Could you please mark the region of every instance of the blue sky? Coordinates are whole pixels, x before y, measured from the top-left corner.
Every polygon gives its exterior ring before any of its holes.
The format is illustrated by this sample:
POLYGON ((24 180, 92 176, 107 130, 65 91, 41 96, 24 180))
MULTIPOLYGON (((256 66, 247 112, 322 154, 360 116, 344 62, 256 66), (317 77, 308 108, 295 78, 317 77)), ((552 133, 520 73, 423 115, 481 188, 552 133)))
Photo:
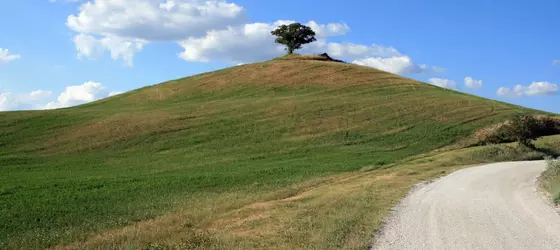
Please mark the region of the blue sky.
POLYGON ((279 24, 296 21, 310 25, 317 31, 319 41, 304 48, 302 53, 316 53, 325 52, 348 61, 389 71, 426 82, 489 98, 534 108, 560 113, 560 61, 555 65, 554 60, 560 60, 560 33, 555 32, 558 26, 556 10, 560 9, 560 1, 541 1, 534 3, 523 1, 314 1, 210 0, 97 0, 93 1, 59 0, 21 0, 0 2, 0 110, 57 108, 75 105, 168 80, 239 64, 265 60, 283 54, 282 48, 276 46, 268 32, 279 24))

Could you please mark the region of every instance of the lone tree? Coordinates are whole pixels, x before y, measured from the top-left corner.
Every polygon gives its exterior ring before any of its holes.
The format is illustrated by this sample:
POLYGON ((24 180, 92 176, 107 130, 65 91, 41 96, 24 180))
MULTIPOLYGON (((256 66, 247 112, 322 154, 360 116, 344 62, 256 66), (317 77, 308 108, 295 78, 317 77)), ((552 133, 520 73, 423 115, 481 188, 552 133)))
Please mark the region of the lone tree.
POLYGON ((275 43, 283 44, 287 46, 286 50, 288 51, 288 54, 292 54, 295 49, 300 49, 303 44, 307 44, 316 41, 315 33, 310 27, 303 25, 299 23, 292 23, 288 25, 281 25, 275 30, 270 33, 276 37, 275 43))

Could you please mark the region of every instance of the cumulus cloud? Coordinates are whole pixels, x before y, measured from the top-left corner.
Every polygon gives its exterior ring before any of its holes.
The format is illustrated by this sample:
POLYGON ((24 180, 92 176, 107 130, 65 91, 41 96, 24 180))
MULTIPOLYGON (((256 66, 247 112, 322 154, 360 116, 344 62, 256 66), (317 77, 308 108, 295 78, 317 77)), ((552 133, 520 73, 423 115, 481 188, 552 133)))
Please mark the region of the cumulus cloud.
POLYGON ((0 93, 0 111, 17 110, 34 109, 38 107, 36 104, 37 101, 40 101, 51 96, 52 92, 51 91, 37 90, 28 93, 18 94, 11 92, 4 92, 0 93))
MULTIPOLYGON (((314 21, 309 21, 306 25, 310 27, 316 34, 317 37, 321 37, 338 36, 346 34, 350 30, 349 26, 344 23, 336 23, 320 24, 314 21)), ((296 21, 284 21, 283 20, 283 24, 287 24, 295 22, 296 21)), ((279 23, 282 23, 282 21, 279 21, 279 23)))
POLYGON ((515 98, 520 97, 522 93, 513 91, 510 88, 506 87, 501 87, 497 90, 496 94, 499 96, 511 98, 515 98))
POLYGON ((0 111, 17 110, 46 109, 51 109, 68 107, 77 105, 124 93, 119 91, 110 91, 99 82, 88 81, 81 85, 69 86, 65 87, 64 91, 57 96, 56 100, 48 102, 53 95, 53 91, 41 90, 37 90, 26 93, 17 94, 9 91, 0 92, 0 111))
POLYGON ((127 66, 132 66, 132 62, 134 54, 142 50, 143 46, 144 46, 145 42, 141 41, 136 41, 126 40, 119 37, 108 36, 100 40, 100 45, 105 48, 109 51, 112 59, 115 60, 121 59, 125 62, 127 66))
POLYGON ((133 57, 137 52, 141 51, 146 41, 139 41, 126 40, 119 37, 111 36, 105 37, 101 39, 97 39, 91 35, 79 34, 74 37, 73 39, 77 52, 77 58, 88 58, 93 59, 101 57, 106 49, 109 51, 112 59, 117 60, 122 59, 125 63, 126 66, 132 67, 133 63, 133 57))
POLYGON ((108 97, 110 93, 101 83, 97 82, 89 81, 81 85, 67 86, 63 92, 59 94, 56 100, 48 103, 44 106, 44 109, 51 109, 68 107, 94 101, 103 98, 108 97))
POLYGON ((77 14, 68 16, 66 24, 70 29, 78 33, 74 38, 79 57, 91 57, 98 54, 98 50, 109 50, 113 59, 123 59, 128 65, 132 65, 132 58, 147 42, 168 41, 177 41, 192 37, 205 35, 207 31, 223 29, 231 25, 242 24, 245 20, 245 12, 243 8, 235 4, 219 0, 121 0, 117 1, 109 0, 94 0, 82 4, 77 14))
POLYGON ((50 97, 52 95, 52 91, 38 90, 37 90, 29 93, 29 100, 39 100, 50 97))
POLYGON ((557 84, 554 84, 549 82, 543 81, 545 82, 534 82, 530 85, 527 87, 523 87, 519 88, 527 95, 532 96, 546 95, 550 94, 557 93, 559 89, 557 84))
POLYGON ((355 60, 352 62, 359 65, 367 66, 389 72, 397 74, 416 74, 423 73, 438 72, 441 68, 426 66, 428 65, 414 63, 410 57, 403 55, 405 56, 383 57, 372 57, 355 60))
POLYGON ((11 92, 3 92, 5 93, 0 93, 0 111, 4 111, 11 110, 14 106, 18 106, 17 105, 14 100, 13 95, 11 92))
POLYGON ((456 89, 456 82, 452 80, 448 79, 438 78, 433 77, 435 78, 431 78, 427 81, 432 84, 441 87, 451 89, 456 89))
POLYGON ((471 78, 473 77, 467 76, 464 80, 464 84, 469 88, 474 89, 478 89, 482 87, 482 80, 478 80, 471 78))
POLYGON ((16 60, 21 58, 21 56, 17 54, 10 54, 8 50, 9 49, 4 49, 0 48, 0 64, 2 63, 6 63, 11 61, 16 60))
MULTIPOLYGON (((205 36, 199 37, 192 37, 179 42, 180 46, 185 50, 178 55, 183 59, 188 61, 203 62, 207 62, 216 60, 230 62, 238 64, 258 61, 268 59, 282 55, 284 53, 284 46, 275 44, 274 37, 269 33, 280 25, 292 23, 296 21, 284 20, 280 20, 273 23, 253 23, 236 26, 231 26, 226 29, 208 31, 205 36)), ((312 52, 317 52, 326 46, 325 39, 328 37, 344 35, 350 29, 345 23, 337 23, 319 24, 314 21, 311 21, 305 24, 310 26, 316 33, 317 42, 304 46, 303 51, 312 52)))
POLYGON ((498 96, 513 98, 524 96, 538 96, 549 95, 557 93, 559 89, 558 85, 550 82, 543 81, 541 82, 533 82, 529 86, 517 85, 512 88, 504 87, 500 87, 496 92, 498 96))
POLYGON ((77 51, 77 58, 96 58, 102 55, 104 49, 96 38, 92 36, 84 34, 80 34, 73 37, 74 44, 77 51))
POLYGON ((156 0, 95 0, 84 3, 80 6, 78 14, 69 16, 66 23, 69 28, 79 33, 96 34, 103 36, 113 36, 152 41, 177 41, 188 37, 204 35, 209 30, 222 29, 231 25, 242 24, 245 20, 245 10, 240 6, 220 0, 170 0, 166 1, 156 0))
POLYGON ((275 44, 274 39, 269 32, 279 25, 279 21, 275 24, 257 23, 247 24, 236 27, 230 27, 224 30, 217 30, 209 31, 205 36, 196 38, 189 38, 178 43, 185 50, 178 55, 183 59, 188 61, 205 62, 213 60, 234 62, 235 63, 244 63, 267 59, 283 54, 284 48, 275 44))

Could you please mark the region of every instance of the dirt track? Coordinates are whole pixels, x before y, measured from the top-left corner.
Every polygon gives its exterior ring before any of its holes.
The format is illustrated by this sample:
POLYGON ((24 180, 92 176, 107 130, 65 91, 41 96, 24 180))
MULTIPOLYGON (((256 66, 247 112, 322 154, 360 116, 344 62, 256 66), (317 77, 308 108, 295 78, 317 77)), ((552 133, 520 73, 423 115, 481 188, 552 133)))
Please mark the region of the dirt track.
POLYGON ((417 187, 397 207, 385 226, 376 237, 373 249, 560 249, 560 215, 537 190, 536 179, 547 166, 543 161, 536 162, 513 162, 492 164, 461 170, 428 184, 417 187))

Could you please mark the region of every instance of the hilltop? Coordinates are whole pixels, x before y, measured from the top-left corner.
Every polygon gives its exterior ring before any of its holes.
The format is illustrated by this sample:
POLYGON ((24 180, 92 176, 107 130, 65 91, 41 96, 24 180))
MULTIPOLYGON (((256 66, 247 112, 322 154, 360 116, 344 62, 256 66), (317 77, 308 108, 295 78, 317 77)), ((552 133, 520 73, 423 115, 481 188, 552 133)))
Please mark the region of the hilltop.
MULTIPOLYGON (((190 221, 179 221, 186 228, 206 229, 212 227, 207 222, 208 213, 231 211, 271 196, 290 197, 288 189, 335 175, 350 173, 366 168, 373 169, 390 168, 392 164, 409 157, 425 154, 457 142, 486 127, 502 122, 519 113, 538 114, 542 112, 474 96, 438 87, 375 69, 316 57, 290 56, 259 63, 243 65, 157 84, 80 106, 56 110, 0 112, 0 163, 2 174, 0 178, 0 220, 4 226, 0 228, 0 247, 19 247, 28 248, 51 246, 85 239, 88 234, 122 227, 188 208, 183 214, 190 221)), ((333 228, 333 233, 341 243, 347 240, 344 232, 333 228)), ((144 239, 122 240, 118 244, 147 244, 144 239)))

